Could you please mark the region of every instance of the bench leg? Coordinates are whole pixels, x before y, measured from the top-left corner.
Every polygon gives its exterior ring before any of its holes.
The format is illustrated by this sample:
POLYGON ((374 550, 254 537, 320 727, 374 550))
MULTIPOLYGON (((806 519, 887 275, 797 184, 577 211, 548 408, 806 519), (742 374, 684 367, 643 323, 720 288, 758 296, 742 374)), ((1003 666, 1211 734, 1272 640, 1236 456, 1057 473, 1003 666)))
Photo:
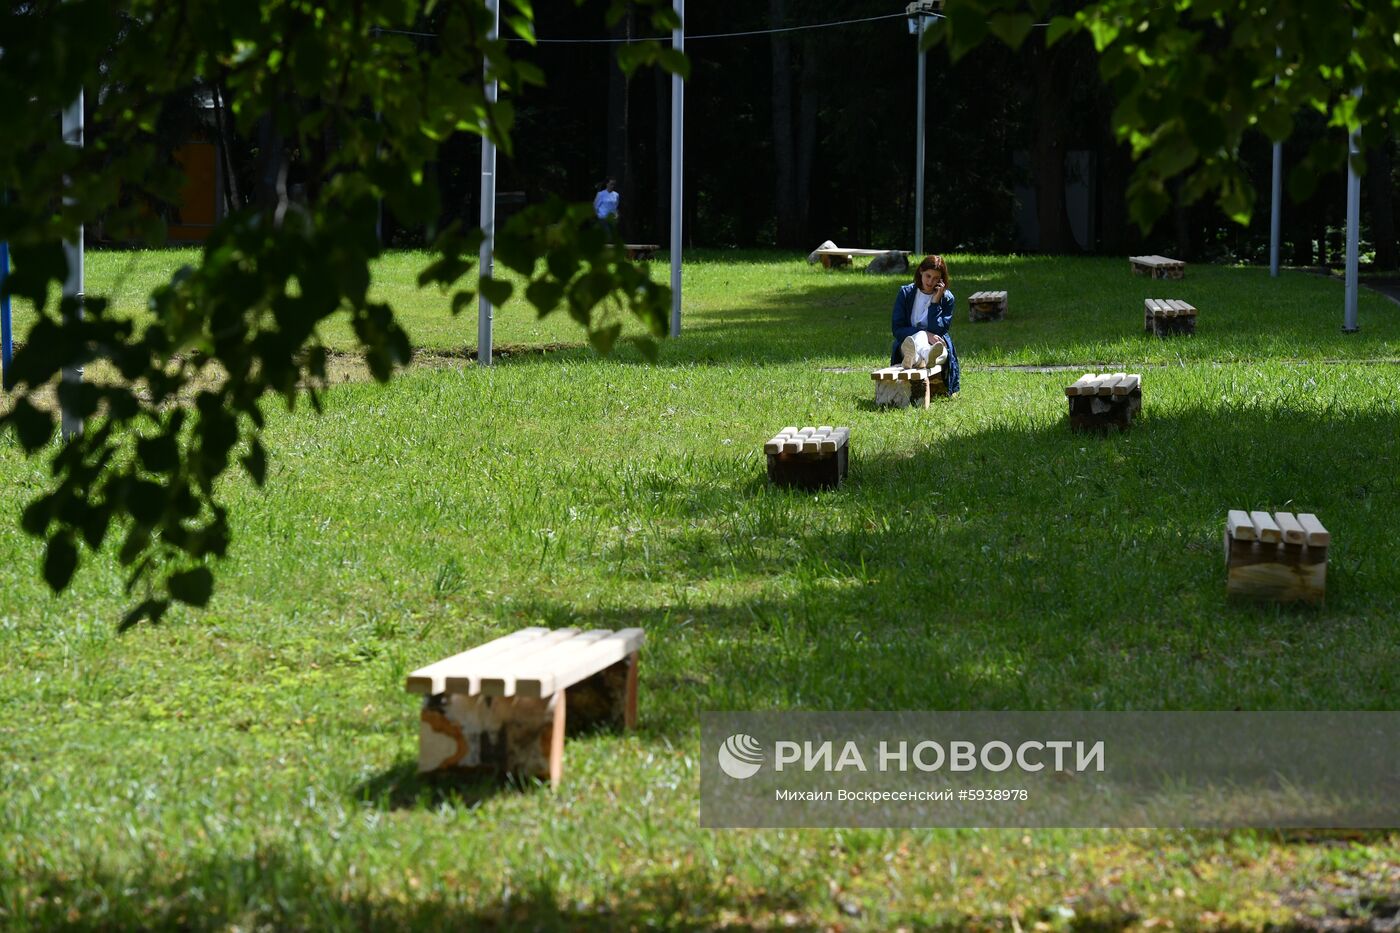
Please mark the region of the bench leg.
POLYGON ((631 730, 636 727, 637 715, 637 697, 639 652, 633 651, 626 660, 628 665, 623 723, 624 730, 631 730))
POLYGON ((518 774, 550 779, 555 784, 562 773, 562 746, 566 714, 563 691, 548 699, 468 696, 457 694, 440 694, 426 698, 420 718, 419 772, 456 772, 468 774, 518 774))
POLYGON ((548 759, 548 776, 552 789, 557 789, 562 778, 567 708, 566 690, 558 690, 552 698, 553 712, 551 728, 542 736, 542 740, 547 737, 547 748, 542 748, 548 759))

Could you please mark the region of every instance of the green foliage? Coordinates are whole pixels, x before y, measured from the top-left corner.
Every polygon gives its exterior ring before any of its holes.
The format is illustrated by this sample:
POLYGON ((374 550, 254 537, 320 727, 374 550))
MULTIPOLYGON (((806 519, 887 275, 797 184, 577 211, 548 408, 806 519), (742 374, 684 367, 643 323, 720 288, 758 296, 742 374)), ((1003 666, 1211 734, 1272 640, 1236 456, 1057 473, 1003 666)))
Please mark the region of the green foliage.
POLYGON ((1133 0, 1094 0, 1069 13, 1045 3, 1023 0, 947 0, 947 18, 926 35, 928 45, 946 42, 952 55, 959 58, 994 34, 1015 48, 1028 36, 1026 8, 1048 24, 1042 41, 1053 43, 1080 32, 1089 34, 1099 54, 1100 74, 1118 99, 1113 121, 1119 138, 1130 143, 1137 166, 1129 192, 1131 216, 1145 229, 1171 205, 1173 181, 1181 178, 1181 195, 1187 204, 1212 193, 1227 216, 1243 224, 1249 222, 1255 193, 1239 155, 1243 136, 1256 130, 1277 143, 1293 134, 1295 113, 1312 108, 1323 113, 1334 130, 1290 175, 1290 192, 1299 200, 1311 194, 1317 178, 1346 164, 1348 132, 1379 133, 1400 107, 1400 4, 1287 0, 1265 6, 1246 0, 1182 0, 1167 4, 1133 0))
MULTIPOLYGON (((489 38, 490 19, 483 0, 321 0, 314 5, 242 0, 72 0, 11 5, 0 12, 0 140, 0 188, 13 194, 0 208, 0 238, 12 244, 15 267, 9 291, 32 302, 38 316, 12 369, 18 396, 3 420, 29 454, 52 451, 53 482, 24 512, 24 529, 48 541, 43 576, 56 591, 67 587, 79 565, 78 539, 97 550, 111 529, 121 537, 118 556, 140 601, 122 625, 161 617, 171 600, 204 606, 213 588, 207 561, 225 554, 231 532, 216 486, 235 458, 259 485, 267 475, 262 402, 275 394, 291 409, 304 393, 318 410, 328 357, 321 333, 333 321, 347 318, 369 371, 381 382, 410 359, 410 342, 392 304, 370 298, 369 264, 379 253, 375 227, 377 201, 406 223, 433 223, 441 208, 424 170, 453 133, 487 136, 509 155, 514 108, 509 97, 544 81, 538 67, 512 59, 505 38, 489 38), (115 237, 158 243, 163 227, 154 206, 174 201, 181 180, 156 129, 199 88, 218 86, 239 134, 280 136, 309 172, 305 201, 288 197, 284 176, 272 198, 230 213, 212 233, 196 264, 178 271, 150 294, 151 318, 141 327, 109 315, 101 296, 89 295, 80 321, 72 304, 53 309, 48 294, 67 272, 60 242, 100 219, 115 237), (59 138, 57 114, 86 88, 89 111, 85 148, 66 147, 59 138), (61 401, 87 421, 87 432, 52 450, 54 386, 61 401), (65 366, 108 363, 120 376, 104 384, 58 385, 65 366), (497 102, 486 98, 483 67, 506 91, 497 102), (428 49, 403 31, 437 35, 428 49)), ((588 226, 586 209, 552 202, 518 216, 497 237, 502 263, 530 279, 523 295, 546 315, 563 304, 601 352, 611 348, 623 312, 637 316, 652 336, 664 336, 668 294, 588 226)), ((451 285, 473 274, 482 232, 454 230, 439 235, 418 282, 451 285)), ((649 64, 684 72, 685 62, 651 42, 630 50, 627 67, 649 64)), ((518 36, 533 39, 529 0, 508 0, 503 26, 518 36)), ((657 29, 674 26, 674 14, 661 0, 641 0, 657 29)), ((482 276, 480 292, 498 303, 512 297, 512 283, 482 276)), ((449 302, 453 314, 468 308, 475 292, 460 288, 449 302)))

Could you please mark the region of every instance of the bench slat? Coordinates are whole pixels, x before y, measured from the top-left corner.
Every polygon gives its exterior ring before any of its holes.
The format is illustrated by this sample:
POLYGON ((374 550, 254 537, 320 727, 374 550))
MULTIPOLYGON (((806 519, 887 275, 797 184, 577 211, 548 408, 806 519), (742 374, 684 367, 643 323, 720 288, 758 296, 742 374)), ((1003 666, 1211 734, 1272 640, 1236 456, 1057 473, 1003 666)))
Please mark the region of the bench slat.
POLYGON ((1229 510, 1227 514, 1227 531, 1230 538, 1245 541, 1256 540, 1255 529, 1248 513, 1243 510, 1229 510))
POLYGON ((1065 394, 1072 397, 1082 394, 1090 394, 1086 391, 1092 385, 1093 381, 1096 377, 1094 373, 1086 373, 1065 389, 1065 394))
POLYGON ((1307 542, 1308 546, 1326 546, 1330 544, 1330 534, 1313 513, 1302 513, 1297 515, 1298 522, 1306 533, 1307 542))
POLYGON ((1280 541, 1282 536, 1281 530, 1267 511, 1255 510, 1249 513, 1250 519, 1254 526, 1258 538, 1261 542, 1272 543, 1280 541))
POLYGON ((834 430, 823 439, 820 444, 820 450, 823 452, 834 452, 847 443, 849 436, 849 428, 839 428, 834 430))
POLYGON ((510 650, 482 660, 474 659, 446 673, 442 692, 475 695, 480 693, 482 676, 517 663, 522 659, 550 650, 553 646, 577 637, 580 633, 580 629, 570 627, 548 631, 541 637, 513 646, 510 650))
POLYGON ((570 654, 562 654, 552 662, 552 669, 533 672, 527 676, 517 676, 515 683, 515 696, 527 698, 545 698, 582 680, 603 669, 624 659, 633 652, 639 650, 644 640, 644 631, 640 628, 630 628, 607 633, 584 649, 570 654))
MULTIPOLYGON (((611 630, 591 630, 583 632, 573 629, 571 637, 552 644, 542 651, 527 653, 511 658, 508 664, 492 664, 471 680, 478 683, 476 692, 483 696, 514 696, 518 677, 534 676, 543 670, 548 670, 561 659, 568 657, 611 634, 611 630)), ((447 683, 448 692, 456 692, 453 687, 459 682, 458 678, 449 677, 447 683)))
POLYGON ((405 689, 410 692, 424 694, 436 694, 444 691, 446 675, 475 662, 504 657, 528 643, 536 641, 549 633, 549 629, 542 627, 529 627, 494 640, 485 644, 418 669, 408 675, 405 682, 405 689))
POLYGON ((1301 544, 1306 542, 1306 534, 1301 525, 1293 513, 1280 511, 1274 514, 1275 520, 1282 532, 1284 542, 1291 544, 1301 544))

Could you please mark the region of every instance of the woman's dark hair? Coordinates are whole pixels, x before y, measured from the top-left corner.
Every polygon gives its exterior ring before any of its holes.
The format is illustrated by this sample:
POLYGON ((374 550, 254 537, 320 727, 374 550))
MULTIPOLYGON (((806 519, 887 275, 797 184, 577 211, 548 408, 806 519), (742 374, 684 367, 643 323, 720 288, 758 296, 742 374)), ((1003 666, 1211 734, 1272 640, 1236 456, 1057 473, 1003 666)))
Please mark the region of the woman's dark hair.
POLYGON ((913 276, 913 283, 916 287, 920 286, 921 273, 927 269, 931 269, 940 272, 945 288, 951 284, 946 262, 941 256, 929 254, 918 265, 913 276))

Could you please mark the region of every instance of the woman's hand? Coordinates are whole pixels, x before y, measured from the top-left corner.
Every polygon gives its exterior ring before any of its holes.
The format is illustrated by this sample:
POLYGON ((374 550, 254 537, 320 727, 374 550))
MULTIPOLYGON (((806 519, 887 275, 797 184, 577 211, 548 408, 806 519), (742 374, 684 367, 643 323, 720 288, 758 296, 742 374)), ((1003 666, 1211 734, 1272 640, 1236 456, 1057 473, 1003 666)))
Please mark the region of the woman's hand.
POLYGON ((931 300, 935 303, 941 303, 947 285, 941 280, 935 284, 931 300))

